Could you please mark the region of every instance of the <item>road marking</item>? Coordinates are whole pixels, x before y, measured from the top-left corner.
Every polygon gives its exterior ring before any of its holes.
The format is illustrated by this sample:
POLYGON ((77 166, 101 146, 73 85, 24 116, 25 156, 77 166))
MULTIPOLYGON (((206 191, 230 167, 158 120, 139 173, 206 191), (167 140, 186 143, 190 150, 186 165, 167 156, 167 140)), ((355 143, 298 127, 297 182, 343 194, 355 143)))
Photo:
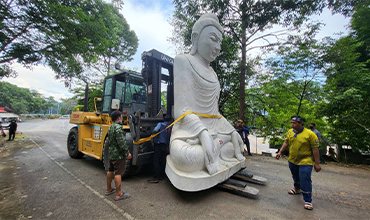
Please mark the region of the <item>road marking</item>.
POLYGON ((75 179, 81 184, 89 190, 94 194, 101 199, 115 210, 121 214, 124 218, 131 220, 136 219, 117 206, 111 201, 105 198, 105 196, 101 194, 86 183, 71 172, 60 163, 58 162, 49 154, 43 149, 42 149, 40 145, 39 145, 32 139, 30 140, 41 150, 56 164, 62 169, 75 179))
POLYGON ((51 123, 53 124, 48 128, 49 132, 53 126, 54 126, 55 122, 51 123))

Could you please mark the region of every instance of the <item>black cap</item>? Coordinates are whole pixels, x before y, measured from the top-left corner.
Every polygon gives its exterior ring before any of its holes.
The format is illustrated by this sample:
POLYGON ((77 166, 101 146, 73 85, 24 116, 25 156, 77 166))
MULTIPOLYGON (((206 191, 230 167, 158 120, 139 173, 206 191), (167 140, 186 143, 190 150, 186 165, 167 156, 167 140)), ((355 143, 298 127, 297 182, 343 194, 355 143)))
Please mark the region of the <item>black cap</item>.
POLYGON ((305 121, 305 119, 303 117, 299 116, 293 116, 292 115, 291 120, 296 121, 300 123, 304 123, 305 121))

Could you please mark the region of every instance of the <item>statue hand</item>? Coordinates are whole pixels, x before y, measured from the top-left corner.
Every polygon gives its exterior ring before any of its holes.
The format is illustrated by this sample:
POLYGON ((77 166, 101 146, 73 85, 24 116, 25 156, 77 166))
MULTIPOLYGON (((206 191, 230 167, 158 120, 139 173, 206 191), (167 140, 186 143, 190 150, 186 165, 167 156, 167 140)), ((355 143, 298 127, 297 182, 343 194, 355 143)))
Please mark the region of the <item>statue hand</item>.
POLYGON ((200 142, 199 138, 195 138, 193 139, 187 139, 186 142, 187 143, 190 145, 195 145, 200 143, 200 142))

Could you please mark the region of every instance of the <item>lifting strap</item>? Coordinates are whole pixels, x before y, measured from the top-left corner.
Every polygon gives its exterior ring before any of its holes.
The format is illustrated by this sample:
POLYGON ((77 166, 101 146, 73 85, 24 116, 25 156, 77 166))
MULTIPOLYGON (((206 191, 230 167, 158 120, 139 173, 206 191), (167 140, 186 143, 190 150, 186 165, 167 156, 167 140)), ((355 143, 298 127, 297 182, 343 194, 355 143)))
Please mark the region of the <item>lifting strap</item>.
POLYGON ((173 125, 179 121, 187 115, 190 114, 195 114, 203 117, 210 118, 214 118, 218 119, 222 117, 222 115, 213 115, 198 113, 192 111, 188 111, 183 114, 171 124, 168 126, 163 130, 157 133, 145 138, 143 138, 138 141, 137 142, 133 141, 134 144, 140 144, 149 141, 153 138, 158 135, 162 132, 173 126, 173 125))

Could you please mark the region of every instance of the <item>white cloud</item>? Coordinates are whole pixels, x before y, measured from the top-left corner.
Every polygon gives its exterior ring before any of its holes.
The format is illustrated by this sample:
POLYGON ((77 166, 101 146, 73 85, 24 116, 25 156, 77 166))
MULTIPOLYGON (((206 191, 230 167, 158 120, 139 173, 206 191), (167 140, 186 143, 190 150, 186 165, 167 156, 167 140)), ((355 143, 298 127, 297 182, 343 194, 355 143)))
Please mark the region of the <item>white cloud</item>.
POLYGON ((141 4, 134 0, 125 1, 125 4, 122 11, 121 11, 130 26, 130 29, 135 31, 139 39, 139 45, 133 61, 129 63, 125 63, 122 65, 132 68, 141 69, 141 53, 148 50, 155 49, 161 52, 173 57, 175 54, 175 50, 174 46, 170 44, 167 40, 172 34, 171 32, 172 28, 168 21, 173 10, 173 6, 171 4, 170 8, 164 8, 162 3, 157 1, 152 1, 149 6, 147 3, 141 4))
POLYGON ((64 85, 64 83, 59 80, 54 79, 55 75, 52 70, 48 67, 39 65, 40 66, 33 66, 32 69, 28 69, 17 63, 12 65, 12 68, 17 71, 19 77, 13 78, 3 78, 3 81, 8 82, 15 85, 19 87, 32 89, 37 91, 47 97, 52 96, 57 100, 60 100, 60 98, 65 98, 72 97, 72 95, 64 85))
POLYGON ((324 9, 324 10, 320 15, 312 16, 312 19, 317 20, 325 24, 320 31, 317 36, 318 39, 330 36, 335 38, 337 34, 341 32, 344 34, 348 34, 348 27, 350 20, 349 18, 345 18, 345 17, 339 14, 335 14, 333 15, 330 10, 326 9, 324 9))

